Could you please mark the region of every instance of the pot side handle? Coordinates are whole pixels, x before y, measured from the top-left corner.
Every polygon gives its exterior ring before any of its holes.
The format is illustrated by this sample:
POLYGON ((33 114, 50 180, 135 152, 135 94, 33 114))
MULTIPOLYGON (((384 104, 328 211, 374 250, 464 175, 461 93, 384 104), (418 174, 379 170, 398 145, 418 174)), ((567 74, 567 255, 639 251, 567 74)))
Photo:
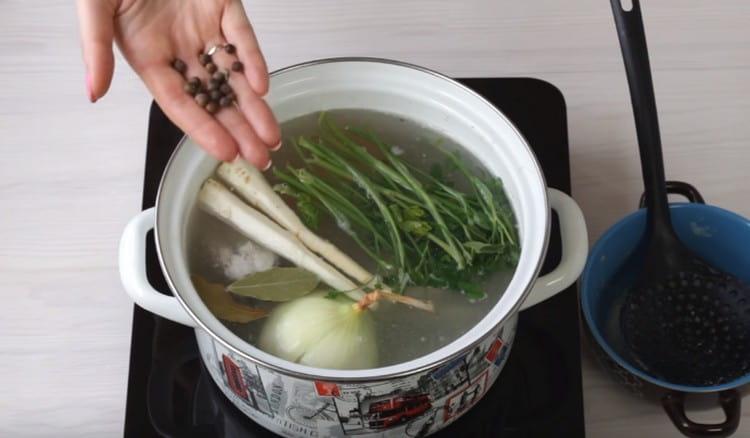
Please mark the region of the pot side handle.
POLYGON ((536 280, 531 292, 521 306, 521 311, 545 300, 566 289, 576 281, 584 268, 588 252, 588 235, 585 220, 581 209, 571 197, 556 189, 548 188, 548 197, 550 206, 558 215, 560 226, 562 253, 560 262, 554 270, 536 280))
POLYGON ((155 222, 155 211, 153 207, 143 211, 133 218, 126 226, 120 241, 119 250, 119 268, 121 280, 125 290, 137 305, 155 314, 175 322, 192 327, 196 326, 195 322, 187 313, 175 297, 163 294, 154 289, 148 280, 146 270, 146 237, 148 232, 154 228, 155 222))
POLYGON ((739 391, 735 389, 731 389, 719 392, 718 399, 726 417, 724 423, 712 424, 704 424, 694 422, 687 418, 685 411, 685 393, 672 391, 664 395, 661 401, 664 409, 678 430, 684 435, 691 438, 714 437, 728 437, 734 434, 738 427, 741 416, 741 397, 739 391))

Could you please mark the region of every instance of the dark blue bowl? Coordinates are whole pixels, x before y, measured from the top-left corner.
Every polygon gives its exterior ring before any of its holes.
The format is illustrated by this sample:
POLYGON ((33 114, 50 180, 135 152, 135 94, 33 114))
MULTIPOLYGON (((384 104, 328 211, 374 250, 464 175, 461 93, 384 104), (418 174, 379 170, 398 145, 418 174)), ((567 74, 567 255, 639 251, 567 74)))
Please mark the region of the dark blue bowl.
MULTIPOLYGON (((715 430, 711 436, 723 436, 718 425, 696 425, 685 417, 682 402, 685 393, 720 393, 720 401, 727 415, 727 421, 734 420, 736 429, 739 419, 739 394, 732 389, 750 383, 750 374, 720 385, 710 386, 690 386, 675 384, 653 376, 639 368, 631 358, 621 336, 619 325, 619 304, 624 296, 625 287, 612 287, 612 283, 624 285, 635 278, 635 271, 613 282, 613 278, 627 259, 636 249, 645 231, 646 210, 640 209, 619 221, 598 240, 590 252, 587 264, 580 279, 580 291, 581 309, 590 336, 595 342, 595 350, 618 379, 638 392, 661 393, 663 403, 669 415, 681 431, 689 436, 703 436, 698 429, 705 426, 713 426, 715 430), (730 418, 736 410, 737 419, 730 418)), ((676 203, 670 205, 672 220, 676 232, 683 243, 710 263, 750 284, 750 220, 718 207, 697 203, 676 203)), ((703 201, 698 193, 698 202, 703 201)))

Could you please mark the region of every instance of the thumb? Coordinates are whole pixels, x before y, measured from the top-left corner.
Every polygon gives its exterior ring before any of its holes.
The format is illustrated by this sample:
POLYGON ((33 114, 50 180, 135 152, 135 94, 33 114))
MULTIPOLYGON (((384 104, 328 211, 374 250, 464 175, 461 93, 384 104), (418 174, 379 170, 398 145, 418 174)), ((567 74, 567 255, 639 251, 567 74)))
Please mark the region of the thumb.
POLYGON ((77 6, 84 62, 86 67, 86 85, 88 96, 91 102, 95 102, 107 92, 112 79, 114 68, 114 58, 112 49, 114 29, 114 17, 117 6, 117 1, 111 0, 77 0, 77 6))

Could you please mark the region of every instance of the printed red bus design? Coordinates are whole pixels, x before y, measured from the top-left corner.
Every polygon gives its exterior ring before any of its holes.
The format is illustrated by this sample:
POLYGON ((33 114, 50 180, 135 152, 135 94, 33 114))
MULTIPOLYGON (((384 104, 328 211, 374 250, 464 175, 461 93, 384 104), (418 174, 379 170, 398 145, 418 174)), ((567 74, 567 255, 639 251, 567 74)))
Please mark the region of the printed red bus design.
POLYGON ((407 421, 417 417, 428 411, 432 406, 428 395, 424 394, 410 395, 407 394, 403 395, 389 395, 377 398, 369 401, 369 407, 365 415, 368 420, 368 426, 373 429, 378 429, 387 428, 407 421))
POLYGON ((245 400, 248 400, 249 396, 241 368, 229 357, 225 355, 222 355, 224 369, 228 384, 232 391, 238 396, 245 400))

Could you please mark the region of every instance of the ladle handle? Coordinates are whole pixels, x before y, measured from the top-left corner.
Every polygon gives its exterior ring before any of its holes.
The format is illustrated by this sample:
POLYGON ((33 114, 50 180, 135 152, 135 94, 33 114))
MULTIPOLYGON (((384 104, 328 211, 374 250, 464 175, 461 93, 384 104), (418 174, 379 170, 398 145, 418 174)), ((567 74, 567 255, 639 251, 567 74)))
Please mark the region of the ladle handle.
POLYGON ((671 229, 668 201, 665 185, 665 175, 656 106, 646 40, 639 1, 632 0, 632 8, 628 11, 624 10, 620 0, 611 0, 611 4, 627 76, 635 120, 646 198, 648 227, 665 225, 671 229))
POLYGON ((709 424, 697 423, 687 418, 684 405, 685 399, 685 393, 679 392, 668 392, 662 399, 662 405, 673 423, 682 434, 688 437, 694 438, 717 437, 729 437, 737 430, 741 415, 741 397, 735 388, 719 392, 719 402, 725 414, 726 418, 724 422, 715 424, 709 424))

